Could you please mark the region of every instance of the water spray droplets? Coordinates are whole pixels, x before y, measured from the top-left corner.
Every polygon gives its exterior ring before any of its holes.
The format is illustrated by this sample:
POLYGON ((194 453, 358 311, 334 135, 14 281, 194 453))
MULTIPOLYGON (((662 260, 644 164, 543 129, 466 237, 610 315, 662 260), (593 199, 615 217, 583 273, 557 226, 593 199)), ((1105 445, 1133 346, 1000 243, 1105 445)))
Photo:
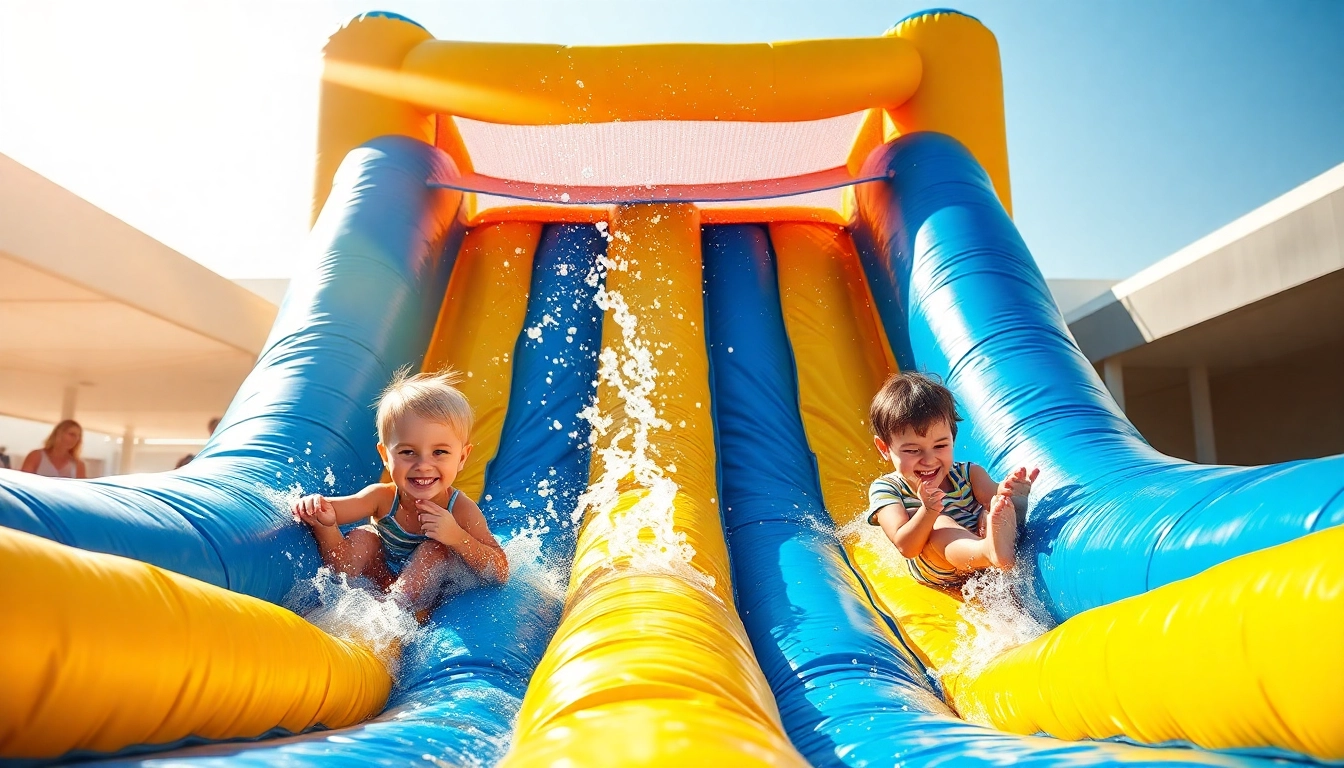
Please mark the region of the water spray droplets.
MULTIPOLYGON (((668 475, 676 471, 675 465, 661 466, 651 433, 671 429, 671 424, 662 418, 653 400, 660 371, 654 363, 655 354, 637 332, 639 323, 622 293, 597 283, 611 271, 629 271, 627 262, 602 255, 588 283, 596 289, 594 303, 610 316, 620 331, 618 343, 603 348, 599 354, 598 380, 615 392, 622 418, 603 415, 596 397, 578 415, 590 425, 589 441, 593 446, 603 471, 580 497, 571 522, 577 524, 585 513, 611 518, 612 528, 608 535, 609 565, 625 564, 636 570, 675 573, 707 588, 713 588, 713 579, 690 565, 695 552, 684 535, 673 528, 673 509, 679 486, 668 475), (644 491, 632 505, 618 511, 623 483, 631 482, 644 491)), ((624 233, 607 236, 605 225, 597 227, 610 242, 624 233)))

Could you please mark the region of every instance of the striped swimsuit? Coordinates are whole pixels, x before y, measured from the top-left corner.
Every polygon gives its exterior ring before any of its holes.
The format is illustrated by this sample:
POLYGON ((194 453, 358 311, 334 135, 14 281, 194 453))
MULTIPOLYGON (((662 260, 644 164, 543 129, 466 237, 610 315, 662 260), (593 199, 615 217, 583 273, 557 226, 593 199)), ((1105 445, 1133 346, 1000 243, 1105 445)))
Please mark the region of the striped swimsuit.
MULTIPOLYGON (((388 567, 395 574, 399 574, 414 551, 421 543, 430 540, 426 535, 406 532, 397 522, 395 518, 399 503, 399 489, 394 495, 391 512, 376 521, 375 529, 381 541, 388 567)), ((445 508, 450 514, 460 493, 459 489, 454 489, 445 508)))
MULTIPOLYGON (((955 522, 973 532, 978 532, 984 508, 973 496, 970 480, 970 462, 957 462, 949 469, 948 476, 953 490, 945 492, 942 514, 951 517, 955 522)), ((876 516, 879 509, 892 504, 901 504, 911 516, 923 505, 918 495, 898 472, 892 472, 877 479, 870 485, 869 494, 870 499, 868 523, 879 526, 876 516)), ((963 583, 970 574, 937 567, 929 563, 922 552, 916 558, 906 558, 911 573, 919 582, 940 587, 956 587, 963 583)))

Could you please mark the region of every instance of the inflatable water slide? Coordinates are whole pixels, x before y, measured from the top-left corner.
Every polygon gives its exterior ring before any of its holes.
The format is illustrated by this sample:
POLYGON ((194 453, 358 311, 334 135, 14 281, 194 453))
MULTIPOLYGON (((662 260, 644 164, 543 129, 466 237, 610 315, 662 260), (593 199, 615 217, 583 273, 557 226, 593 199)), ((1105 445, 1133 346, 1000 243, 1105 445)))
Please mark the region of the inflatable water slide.
POLYGON ((772 44, 575 47, 442 41, 396 14, 365 14, 330 38, 323 77, 312 241, 263 353, 198 459, 179 471, 73 482, 0 471, 0 755, 16 765, 79 759, 145 764, 541 766, 1252 765, 1344 762, 1344 456, 1260 467, 1201 466, 1157 454, 1125 419, 1073 342, 1012 220, 998 45, 977 19, 944 9, 910 16, 881 37, 772 44), (476 412, 475 453, 460 479, 510 553, 511 579, 446 599, 427 619, 378 634, 388 603, 324 574, 312 538, 287 512, 297 493, 347 494, 380 477, 371 404, 396 368, 458 368, 476 412), (895 550, 864 519, 867 482, 885 471, 865 424, 868 398, 897 369, 936 372, 954 389, 965 417, 955 451, 999 476, 1020 465, 1041 467, 1020 545, 1016 602, 1039 617, 1041 634, 983 655, 985 598, 939 591, 912 582, 895 550))

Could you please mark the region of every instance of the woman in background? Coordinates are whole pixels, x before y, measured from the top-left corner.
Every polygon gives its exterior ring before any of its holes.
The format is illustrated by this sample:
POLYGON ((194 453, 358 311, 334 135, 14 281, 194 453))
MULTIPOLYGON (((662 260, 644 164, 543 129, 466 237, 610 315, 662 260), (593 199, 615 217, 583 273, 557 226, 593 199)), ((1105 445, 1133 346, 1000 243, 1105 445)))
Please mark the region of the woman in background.
POLYGON ((82 440, 82 426, 72 419, 66 419, 56 425, 46 440, 43 448, 29 453, 22 466, 22 471, 50 477, 81 478, 87 477, 85 464, 79 457, 82 440))

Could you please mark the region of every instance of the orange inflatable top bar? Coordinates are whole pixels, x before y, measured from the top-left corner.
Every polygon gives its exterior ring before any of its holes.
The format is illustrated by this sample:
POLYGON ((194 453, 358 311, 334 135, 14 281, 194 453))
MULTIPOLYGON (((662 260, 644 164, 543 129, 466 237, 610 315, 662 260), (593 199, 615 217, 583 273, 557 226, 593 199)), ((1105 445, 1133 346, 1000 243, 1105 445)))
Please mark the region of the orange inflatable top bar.
MULTIPOLYGON (((822 119, 876 107, 893 108, 907 101, 919 86, 922 70, 920 54, 913 45, 897 36, 746 44, 666 44, 592 47, 426 40, 409 50, 396 83, 383 79, 382 88, 397 91, 385 94, 430 111, 504 124, 545 125, 617 121, 702 120, 789 122, 822 119)), ((350 85, 375 79, 356 65, 344 66, 328 58, 327 77, 350 85)))
MULTIPOLYGON (((393 14, 368 14, 352 20, 330 39, 325 49, 312 209, 314 220, 326 200, 337 165, 351 150, 378 136, 401 135, 436 145, 451 156, 461 174, 488 177, 492 192, 518 196, 521 179, 558 184, 534 168, 515 174, 493 173, 477 166, 453 116, 485 123, 531 128, 620 123, 807 123, 867 112, 845 154, 835 160, 855 180, 870 152, 896 136, 921 131, 943 132, 963 143, 984 167, 1005 207, 1012 214, 998 44, 981 22, 957 12, 933 11, 906 19, 880 37, 741 44, 666 44, 594 47, 436 40, 423 27, 393 14)), ((532 189, 530 184, 522 198, 561 198, 551 209, 557 221, 590 216, 573 211, 576 196, 627 202, 645 197, 633 188, 616 190, 532 189)), ((663 190, 658 199, 733 198, 744 194, 726 186, 708 190, 683 188, 663 190)), ((804 218, 847 219, 846 210, 828 207, 804 218)), ((498 206, 541 217, 536 202, 498 206)), ((714 215, 739 219, 762 207, 745 200, 742 212, 714 215)), ((781 186, 797 185, 795 174, 776 174, 781 186)), ((733 152, 714 143, 692 153, 733 152)), ((526 140, 507 151, 525 157, 526 140)), ((637 174, 624 184, 647 181, 637 174)), ((767 178, 751 171, 741 178, 767 178)), ((654 142, 649 152, 668 149, 654 142)), ((681 152, 665 162, 680 162, 681 152)))

